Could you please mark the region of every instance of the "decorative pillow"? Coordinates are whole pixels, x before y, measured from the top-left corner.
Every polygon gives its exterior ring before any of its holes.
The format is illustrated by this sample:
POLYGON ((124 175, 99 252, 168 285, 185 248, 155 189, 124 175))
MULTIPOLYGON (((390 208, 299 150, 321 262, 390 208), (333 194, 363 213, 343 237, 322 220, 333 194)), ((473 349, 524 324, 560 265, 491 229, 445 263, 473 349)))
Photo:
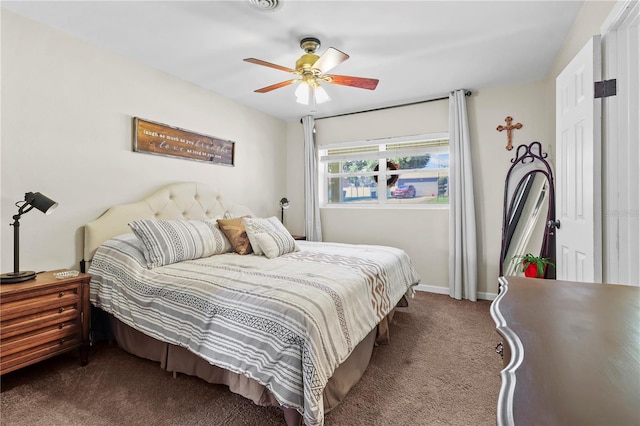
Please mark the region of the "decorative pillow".
POLYGON ((279 219, 274 216, 271 217, 267 219, 269 220, 269 221, 275 229, 275 230, 279 232, 283 232, 288 234, 291 235, 287 229, 282 223, 279 219))
POLYGON ((241 255, 244 255, 252 253, 252 247, 243 224, 243 217, 228 219, 217 219, 218 224, 234 248, 235 252, 241 255))
POLYGON ((218 250, 225 248, 223 244, 219 244, 210 226, 203 221, 175 220, 135 220, 129 223, 130 228, 144 246, 144 253, 148 268, 153 268, 178 262, 206 257, 223 252, 218 250))
POLYGON ((252 247, 253 252, 257 255, 262 255, 263 251, 260 246, 255 236, 260 233, 276 231, 279 229, 273 224, 271 219, 275 219, 279 223, 276 217, 268 218, 253 218, 245 217, 243 221, 246 231, 248 237, 252 247))
POLYGON ((263 254, 263 250, 255 236, 260 233, 271 232, 280 232, 290 234, 286 228, 277 217, 273 216, 268 218, 255 218, 245 217, 243 224, 245 225, 246 231, 252 246, 253 252, 259 255, 263 254))
POLYGON ((226 253, 234 251, 234 248, 224 233, 219 227, 216 220, 205 220, 204 223, 208 225, 212 232, 215 244, 215 254, 219 254, 226 253))
POLYGON ((294 239, 289 232, 281 232, 276 231, 272 232, 268 232, 256 234, 255 238, 262 249, 264 254, 267 258, 272 259, 288 253, 294 252, 299 250, 294 239))

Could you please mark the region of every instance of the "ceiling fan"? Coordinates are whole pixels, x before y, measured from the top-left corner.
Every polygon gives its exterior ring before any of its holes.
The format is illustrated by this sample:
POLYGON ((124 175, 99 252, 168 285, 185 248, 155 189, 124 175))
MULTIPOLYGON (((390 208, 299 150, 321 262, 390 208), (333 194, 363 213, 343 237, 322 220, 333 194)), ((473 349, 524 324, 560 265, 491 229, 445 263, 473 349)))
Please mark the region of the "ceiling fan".
POLYGON ((320 83, 335 84, 373 90, 377 87, 378 80, 374 79, 339 75, 325 74, 330 70, 348 59, 348 55, 332 47, 328 48, 320 57, 315 52, 320 46, 319 38, 307 37, 300 40, 300 47, 306 52, 296 62, 295 69, 289 68, 254 58, 246 58, 244 61, 296 74, 296 78, 278 83, 255 90, 258 93, 264 93, 296 83, 300 84, 295 92, 298 103, 309 104, 309 101, 320 103, 331 100, 320 83))

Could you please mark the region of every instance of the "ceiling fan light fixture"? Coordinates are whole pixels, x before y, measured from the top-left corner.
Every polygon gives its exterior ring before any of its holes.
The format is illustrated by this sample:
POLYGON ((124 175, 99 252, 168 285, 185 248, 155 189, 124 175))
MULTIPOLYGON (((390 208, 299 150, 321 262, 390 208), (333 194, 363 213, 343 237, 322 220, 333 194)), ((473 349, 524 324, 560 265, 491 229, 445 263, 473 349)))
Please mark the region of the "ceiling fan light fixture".
POLYGON ((314 92, 315 99, 317 104, 320 104, 331 100, 329 96, 324 88, 318 85, 315 89, 314 92))
POLYGON ((311 88, 307 83, 303 82, 301 82, 295 92, 296 98, 296 102, 302 104, 307 105, 309 104, 311 88))
POLYGON ((311 84, 310 84, 305 81, 301 81, 295 92, 296 98, 296 102, 305 105, 309 105, 310 103, 313 105, 320 104, 331 100, 325 89, 322 87, 315 81, 311 84))
MULTIPOLYGON (((326 73, 349 58, 347 54, 332 47, 328 48, 322 55, 318 56, 316 52, 320 45, 319 39, 312 37, 305 37, 300 42, 300 47, 306 52, 296 61, 295 70, 255 58, 245 58, 244 61, 294 74, 297 78, 274 84, 255 90, 258 93, 266 93, 286 86, 290 84, 299 83, 296 93, 296 102, 307 105, 311 104, 313 109, 316 105, 331 100, 325 90, 321 87, 321 83, 335 84, 371 90, 375 89, 378 83, 376 79, 330 74, 326 73)), ((261 0, 251 0, 257 2, 261 0)))

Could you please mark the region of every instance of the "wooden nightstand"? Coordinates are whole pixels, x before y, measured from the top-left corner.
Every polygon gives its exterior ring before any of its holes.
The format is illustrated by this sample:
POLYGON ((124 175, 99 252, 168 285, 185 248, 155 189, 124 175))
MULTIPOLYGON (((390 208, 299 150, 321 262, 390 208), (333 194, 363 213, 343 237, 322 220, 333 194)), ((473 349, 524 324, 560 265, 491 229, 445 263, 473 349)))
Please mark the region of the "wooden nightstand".
POLYGON ((293 240, 306 240, 306 236, 294 235, 291 236, 295 239, 293 240))
POLYGON ((56 279, 53 273, 61 271, 51 271, 38 274, 34 280, 12 284, 1 284, 0 290, 0 375, 4 374, 71 350, 80 348, 80 364, 84 366, 88 363, 90 313, 89 294, 90 275, 81 273, 75 277, 63 279, 56 279))

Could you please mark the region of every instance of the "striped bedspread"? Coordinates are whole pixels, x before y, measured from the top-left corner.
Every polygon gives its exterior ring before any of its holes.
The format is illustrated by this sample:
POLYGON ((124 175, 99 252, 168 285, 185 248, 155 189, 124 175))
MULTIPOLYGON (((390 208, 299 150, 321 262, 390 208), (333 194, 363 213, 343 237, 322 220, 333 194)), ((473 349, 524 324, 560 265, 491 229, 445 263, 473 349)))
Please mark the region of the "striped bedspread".
POLYGON ((307 425, 322 425, 324 421, 322 392, 328 380, 338 366, 405 294, 411 296, 419 279, 405 251, 389 247, 298 241, 301 250, 271 260, 261 256, 230 253, 148 269, 142 251, 142 246, 133 234, 124 234, 108 241, 97 250, 90 267, 92 303, 128 325, 156 339, 186 348, 215 365, 252 378, 267 387, 283 406, 295 408, 303 415, 307 425))

